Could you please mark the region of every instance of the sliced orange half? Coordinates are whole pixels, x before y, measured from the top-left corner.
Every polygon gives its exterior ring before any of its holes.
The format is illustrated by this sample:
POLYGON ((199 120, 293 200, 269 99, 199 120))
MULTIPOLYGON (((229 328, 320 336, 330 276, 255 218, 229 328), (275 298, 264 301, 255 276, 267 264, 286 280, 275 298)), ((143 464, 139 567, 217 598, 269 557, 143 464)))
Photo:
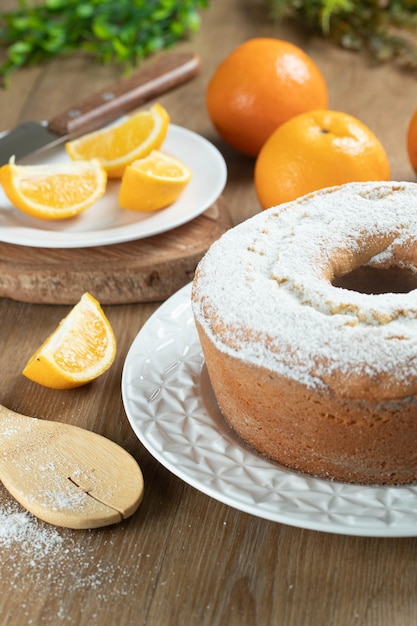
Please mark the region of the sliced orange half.
POLYGON ((184 163, 155 149, 145 158, 137 160, 127 167, 120 186, 119 195, 119 203, 121 208, 138 211, 155 211, 167 207, 178 199, 191 179, 192 172, 184 163))
POLYGON ((112 328, 99 303, 91 294, 85 293, 69 313, 29 360, 22 372, 27 378, 44 386, 56 389, 68 389, 84 385, 100 376, 110 367, 114 360, 116 352, 116 342, 112 328))
POLYGON ((46 220, 60 220, 69 218, 77 215, 89 207, 102 197, 106 191, 107 175, 105 171, 98 160, 81 161, 76 163, 70 162, 52 164, 32 165, 16 165, 13 158, 0 169, 0 178, 5 194, 13 205, 18 209, 34 217, 46 220))
POLYGON ((108 173, 109 177, 118 178, 122 176, 127 165, 148 154, 151 150, 159 148, 165 139, 168 130, 170 119, 168 113, 162 105, 156 104, 147 110, 142 110, 132 115, 118 125, 105 128, 85 135, 66 144, 66 150, 73 160, 98 158, 108 173))

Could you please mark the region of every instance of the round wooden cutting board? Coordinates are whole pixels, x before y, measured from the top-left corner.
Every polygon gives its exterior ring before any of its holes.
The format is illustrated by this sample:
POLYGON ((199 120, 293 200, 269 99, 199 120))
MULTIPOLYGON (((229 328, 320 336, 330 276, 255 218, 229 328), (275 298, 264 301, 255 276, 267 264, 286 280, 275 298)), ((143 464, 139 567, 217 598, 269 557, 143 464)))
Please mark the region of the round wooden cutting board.
POLYGON ((0 296, 23 302, 57 304, 75 304, 84 292, 90 292, 103 304, 115 304, 162 301, 192 280, 196 266, 211 244, 232 226, 230 215, 221 198, 204 213, 190 222, 168 232, 143 239, 108 246, 68 249, 34 248, 0 242, 0 296))

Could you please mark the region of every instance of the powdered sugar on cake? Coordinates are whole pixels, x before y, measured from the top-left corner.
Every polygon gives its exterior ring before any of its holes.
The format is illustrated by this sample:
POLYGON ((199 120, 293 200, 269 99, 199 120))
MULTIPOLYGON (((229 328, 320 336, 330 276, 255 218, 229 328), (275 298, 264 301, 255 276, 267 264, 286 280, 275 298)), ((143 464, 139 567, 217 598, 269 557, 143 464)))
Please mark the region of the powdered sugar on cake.
POLYGON ((376 396, 392 398, 417 392, 417 291, 371 295, 333 286, 332 278, 362 265, 390 265, 417 271, 417 184, 392 183, 355 183, 312 194, 294 202, 264 211, 229 231, 214 244, 199 265, 193 289, 193 309, 195 317, 218 348, 255 365, 260 365, 312 387, 323 386, 332 388, 333 375, 337 373, 337 394, 356 397, 359 377, 363 386, 373 387, 376 396))

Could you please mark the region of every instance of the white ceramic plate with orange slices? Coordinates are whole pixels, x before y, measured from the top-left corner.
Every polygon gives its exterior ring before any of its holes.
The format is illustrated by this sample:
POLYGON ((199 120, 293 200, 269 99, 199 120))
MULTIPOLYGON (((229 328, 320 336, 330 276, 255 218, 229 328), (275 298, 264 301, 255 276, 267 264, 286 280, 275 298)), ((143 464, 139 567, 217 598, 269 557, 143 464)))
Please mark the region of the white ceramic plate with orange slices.
MULTIPOLYGON (((150 213, 145 213, 120 209, 118 202, 119 181, 109 179, 106 194, 92 206, 76 217, 66 220, 52 221, 33 218, 16 209, 7 198, 0 186, 0 241, 30 247, 63 248, 76 248, 109 245, 149 237, 175 228, 195 218, 211 206, 222 193, 227 179, 227 168, 221 153, 208 140, 194 132, 171 123, 167 135, 160 150, 181 161, 192 170, 192 178, 179 199, 167 208, 150 213)), ((70 160, 63 146, 32 158, 29 164, 54 163, 70 160)))

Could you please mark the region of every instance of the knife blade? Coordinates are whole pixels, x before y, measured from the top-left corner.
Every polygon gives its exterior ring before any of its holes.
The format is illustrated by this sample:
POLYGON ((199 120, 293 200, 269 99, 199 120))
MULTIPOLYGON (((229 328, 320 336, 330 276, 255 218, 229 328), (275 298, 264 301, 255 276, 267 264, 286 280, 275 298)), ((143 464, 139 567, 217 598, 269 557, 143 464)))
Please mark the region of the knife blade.
POLYGON ((120 80, 69 108, 46 122, 29 121, 21 124, 9 132, 0 139, 0 166, 9 162, 10 157, 15 156, 16 161, 38 152, 55 147, 62 143, 98 129, 147 102, 185 83, 198 74, 200 67, 200 57, 193 53, 174 53, 163 56, 151 65, 127 78, 120 80))

